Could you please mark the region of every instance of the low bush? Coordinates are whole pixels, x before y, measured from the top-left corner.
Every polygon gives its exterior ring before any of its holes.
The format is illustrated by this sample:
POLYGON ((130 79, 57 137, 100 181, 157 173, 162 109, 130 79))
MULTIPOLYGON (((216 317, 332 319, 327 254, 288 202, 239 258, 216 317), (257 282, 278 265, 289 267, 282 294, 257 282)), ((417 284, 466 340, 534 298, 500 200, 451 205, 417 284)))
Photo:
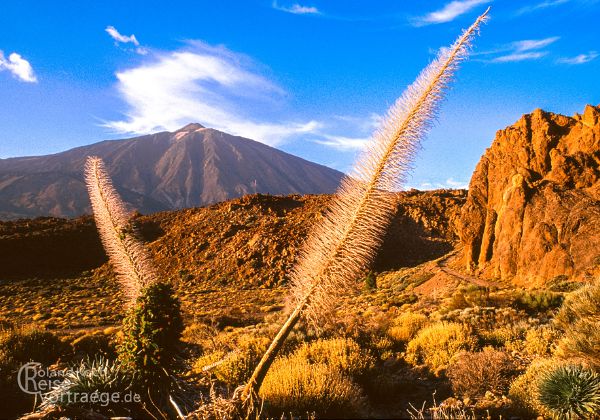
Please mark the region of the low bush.
POLYGON ((74 354, 76 355, 81 354, 93 357, 96 355, 100 355, 109 358, 114 358, 116 355, 116 345, 112 336, 97 332, 98 333, 85 334, 73 340, 70 344, 74 354))
POLYGON ((565 335, 558 345, 556 354, 565 358, 576 359, 594 367, 596 370, 600 370, 600 328, 598 328, 598 320, 600 316, 600 284, 587 285, 568 295, 556 318, 556 325, 565 335))
POLYGON ((447 366, 453 356, 462 351, 471 351, 475 349, 476 345, 476 340, 467 327, 461 324, 450 322, 441 321, 426 327, 421 330, 408 344, 405 357, 408 362, 413 365, 426 364, 435 374, 447 366))
POLYGON ((221 349, 208 353, 200 357, 194 364, 194 371, 199 373, 204 371, 212 373, 218 380, 230 386, 234 387, 244 383, 249 379, 253 371, 263 354, 266 350, 270 342, 266 337, 255 337, 242 335, 237 338, 235 347, 232 351, 228 351, 221 349))
POLYGON ((556 343, 559 337, 558 330, 546 325, 535 328, 533 328, 527 331, 524 342, 523 349, 525 353, 531 356, 546 357, 552 354, 556 347, 556 343))
POLYGON ((278 418, 283 414, 293 413, 302 415, 315 412, 318 418, 345 418, 352 416, 360 415, 364 407, 365 401, 361 388, 346 375, 336 368, 320 363, 311 363, 302 357, 293 354, 292 356, 279 358, 274 362, 265 379, 260 390, 260 395, 265 401, 265 408, 268 413, 278 418))
POLYGON ((496 395, 505 395, 516 372, 516 367, 511 357, 505 352, 496 350, 488 347, 479 352, 467 352, 457 357, 450 365, 447 371, 447 375, 450 380, 455 395, 462 397, 479 398, 485 396, 486 392, 491 392, 496 395))
POLYGON ((304 359, 313 364, 324 364, 334 369, 354 377, 362 376, 374 366, 375 360, 373 356, 359 346, 354 340, 346 338, 335 338, 331 339, 320 339, 303 345, 295 352, 295 356, 300 359, 304 359))
POLYGON ((396 343, 404 345, 414 338, 417 333, 429 322, 428 317, 423 314, 417 313, 407 312, 402 314, 394 320, 392 326, 388 329, 387 334, 396 343))
POLYGON ((563 295, 560 293, 553 292, 546 290, 542 290, 538 291, 530 291, 522 293, 517 299, 515 303, 517 307, 525 311, 530 314, 545 312, 549 310, 558 308, 563 303, 563 295))
POLYGON ((35 325, 22 327, 0 331, 0 365, 9 366, 19 366, 30 361, 38 362, 47 365, 55 362, 65 350, 66 346, 58 336, 35 325))
POLYGON ((552 413, 554 417, 559 419, 592 418, 600 414, 600 375, 591 370, 578 365, 563 365, 545 373, 540 380, 538 386, 539 402, 552 413))

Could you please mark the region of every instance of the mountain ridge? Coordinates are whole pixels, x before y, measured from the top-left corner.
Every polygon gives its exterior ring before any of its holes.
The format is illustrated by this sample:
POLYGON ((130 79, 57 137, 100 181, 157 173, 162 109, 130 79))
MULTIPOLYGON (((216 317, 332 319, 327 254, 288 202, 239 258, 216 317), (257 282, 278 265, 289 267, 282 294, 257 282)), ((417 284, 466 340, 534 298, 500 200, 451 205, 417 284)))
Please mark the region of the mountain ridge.
POLYGON ((166 131, 127 139, 107 140, 49 155, 0 159, 0 219, 43 216, 72 217, 91 212, 82 175, 86 156, 96 155, 104 159, 117 189, 132 206, 145 213, 201 206, 239 197, 249 193, 266 193, 278 195, 328 193, 334 192, 343 176, 341 172, 306 160, 253 140, 231 135, 193 122, 174 132, 166 131))

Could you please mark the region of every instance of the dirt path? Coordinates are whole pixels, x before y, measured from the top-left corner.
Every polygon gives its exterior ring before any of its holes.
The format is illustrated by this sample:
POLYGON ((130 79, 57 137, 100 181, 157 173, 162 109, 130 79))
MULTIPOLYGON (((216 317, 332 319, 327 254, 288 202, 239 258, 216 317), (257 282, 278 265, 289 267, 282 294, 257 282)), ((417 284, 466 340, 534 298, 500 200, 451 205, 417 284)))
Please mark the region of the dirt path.
POLYGON ((437 267, 442 271, 447 274, 462 280, 476 285, 482 287, 502 287, 499 284, 491 281, 482 279, 474 276, 457 271, 451 268, 447 265, 449 259, 457 255, 460 251, 460 249, 456 249, 435 261, 437 267))

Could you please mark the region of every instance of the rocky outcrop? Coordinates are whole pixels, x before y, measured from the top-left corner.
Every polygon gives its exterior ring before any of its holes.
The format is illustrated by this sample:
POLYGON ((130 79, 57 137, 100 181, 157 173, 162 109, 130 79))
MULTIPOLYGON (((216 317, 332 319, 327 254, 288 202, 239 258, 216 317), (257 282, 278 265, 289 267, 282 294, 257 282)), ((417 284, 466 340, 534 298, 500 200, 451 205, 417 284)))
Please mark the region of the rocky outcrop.
POLYGON ((478 164, 470 182, 468 198, 460 214, 459 233, 464 249, 464 259, 469 270, 478 270, 487 276, 512 280, 515 284, 538 285, 563 275, 580 280, 588 280, 598 275, 600 258, 600 107, 587 106, 583 114, 568 117, 538 110, 524 116, 514 125, 498 132, 495 139, 478 164))

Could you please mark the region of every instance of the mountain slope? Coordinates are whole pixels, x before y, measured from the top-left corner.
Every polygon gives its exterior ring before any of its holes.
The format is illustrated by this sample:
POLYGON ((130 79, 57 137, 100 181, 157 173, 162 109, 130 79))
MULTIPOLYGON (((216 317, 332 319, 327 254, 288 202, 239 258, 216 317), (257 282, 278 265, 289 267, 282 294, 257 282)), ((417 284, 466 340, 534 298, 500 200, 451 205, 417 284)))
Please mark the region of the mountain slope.
POLYGON ((333 193, 343 174, 330 168, 307 161, 252 140, 234 136, 196 124, 190 124, 177 131, 158 133, 125 140, 105 141, 47 156, 0 159, 0 219, 40 216, 71 217, 91 212, 83 179, 83 166, 87 156, 96 155, 104 159, 115 184, 125 200, 144 213, 205 205, 241 196, 248 193, 291 194, 333 193))

